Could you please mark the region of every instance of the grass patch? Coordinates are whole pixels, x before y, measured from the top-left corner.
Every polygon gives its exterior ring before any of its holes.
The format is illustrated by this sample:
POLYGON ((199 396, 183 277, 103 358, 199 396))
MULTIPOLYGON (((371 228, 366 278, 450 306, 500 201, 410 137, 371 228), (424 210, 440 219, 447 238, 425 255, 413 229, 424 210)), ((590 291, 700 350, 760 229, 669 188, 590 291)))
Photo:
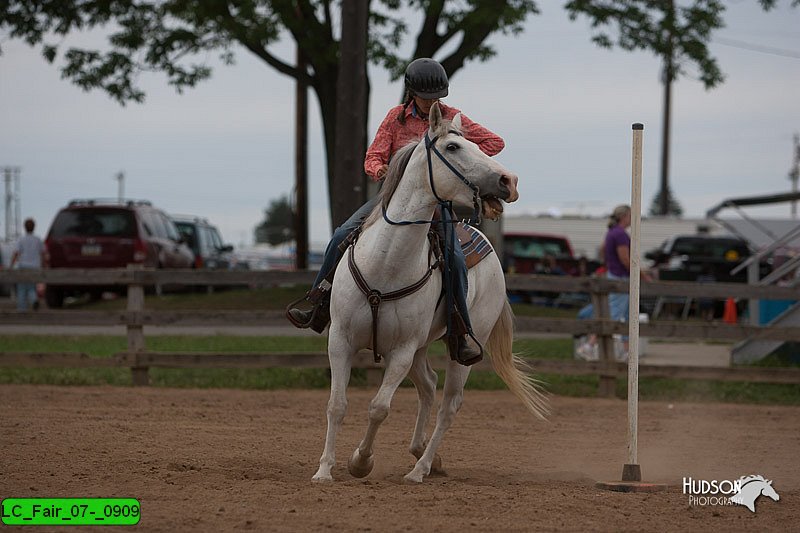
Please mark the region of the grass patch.
POLYGON ((570 309, 550 307, 518 303, 510 305, 516 317, 517 316, 557 318, 570 318, 574 319, 577 317, 578 309, 570 309))
MULTIPOLYGON (((304 295, 309 287, 297 285, 281 287, 248 289, 235 288, 215 291, 211 293, 201 292, 192 292, 170 293, 159 295, 149 294, 145 296, 144 308, 151 310, 184 310, 188 309, 197 310, 283 310, 288 304, 304 295)), ((85 299, 78 299, 67 304, 64 308, 90 310, 122 310, 126 308, 127 299, 123 296, 115 299, 90 301, 85 299)))
POLYGON ((754 363, 753 366, 768 367, 800 367, 800 343, 794 342, 786 342, 779 349, 763 359, 754 363))
MULTIPOLYGON (((248 289, 244 288, 234 288, 215 291, 211 293, 201 292, 190 292, 168 293, 160 296, 152 294, 145 295, 145 309, 166 310, 208 309, 213 310, 283 310, 291 302, 305 295, 308 287, 303 285, 248 289)), ((517 316, 576 318, 577 309, 567 309, 516 303, 511 306, 517 316)), ((126 298, 122 296, 111 300, 89 300, 85 298, 69 301, 64 307, 70 309, 97 310, 125 310, 127 303, 126 298)))
MULTIPOLYGON (((155 368, 150 371, 151 383, 155 386, 186 388, 291 389, 328 388, 330 384, 329 371, 325 369, 169 369, 155 368)), ((645 400, 708 402, 713 401, 764 404, 800 405, 800 389, 797 385, 642 378, 639 385, 640 397, 645 400)), ((146 339, 149 350, 225 353, 232 352, 248 352, 325 351, 328 345, 326 337, 152 336, 146 339)), ((101 385, 128 386, 132 385, 130 370, 122 368, 28 368, 0 367, 0 384, 101 385)), ((122 336, 66 336, 2 335, 0 341, 3 352, 83 352, 93 357, 106 358, 126 349, 126 339, 122 336)), ((593 397, 597 395, 598 376, 538 375, 548 391, 557 395, 577 397, 593 397)), ((513 350, 526 357, 548 359, 572 359, 572 339, 517 339, 513 350)), ((471 372, 466 388, 476 390, 501 390, 506 386, 493 372, 471 372)), ((798 366, 791 353, 783 356, 779 353, 764 359, 758 366, 798 366)), ((366 386, 366 370, 353 369, 350 385, 366 386)), ((622 399, 627 395, 627 384, 623 378, 617 381, 616 395, 622 399)), ((444 343, 438 342, 431 345, 430 354, 445 354, 444 343)), ((439 385, 444 383, 444 372, 439 372, 439 385)), ((407 379, 403 386, 413 386, 407 379)))
MULTIPOLYGON (((784 384, 688 380, 683 380, 660 378, 641 378, 639 384, 640 398, 644 400, 659 400, 672 401, 677 400, 691 402, 704 402, 711 401, 737 403, 770 404, 800 405, 800 391, 797 385, 784 384)), ((616 395, 622 398, 627 397, 627 380, 617 380, 616 395)))

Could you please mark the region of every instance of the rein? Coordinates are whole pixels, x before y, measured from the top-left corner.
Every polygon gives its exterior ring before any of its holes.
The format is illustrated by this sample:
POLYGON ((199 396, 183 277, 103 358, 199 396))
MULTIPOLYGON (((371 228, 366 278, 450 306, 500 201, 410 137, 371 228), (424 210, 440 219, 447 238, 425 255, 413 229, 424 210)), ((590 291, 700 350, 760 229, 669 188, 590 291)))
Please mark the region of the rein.
POLYGON ((351 244, 348 256, 348 266, 356 284, 362 293, 366 296, 372 312, 372 325, 373 353, 375 363, 380 363, 381 357, 377 349, 378 327, 378 312, 381 302, 400 299, 416 292, 424 286, 442 262, 441 255, 435 233, 431 231, 428 235, 430 243, 428 258, 428 268, 424 275, 416 282, 404 288, 385 293, 370 287, 355 263, 354 254, 355 243, 351 244), (432 255, 436 257, 435 261, 431 262, 432 255))
MULTIPOLYGON (((432 166, 432 152, 444 163, 458 179, 473 191, 473 215, 467 222, 470 224, 481 224, 481 201, 479 195, 479 188, 468 180, 461 172, 452 165, 436 147, 435 144, 439 137, 438 135, 432 139, 429 136, 427 131, 424 137, 426 150, 429 181, 433 194, 442 210, 446 210, 451 213, 453 212, 452 201, 442 199, 438 194, 434 184, 432 166)), ((385 221, 391 225, 431 224, 438 222, 444 224, 449 223, 454 224, 458 222, 455 218, 446 222, 443 217, 440 221, 432 220, 398 221, 394 221, 388 218, 385 205, 382 205, 382 214, 385 221)), ((450 133, 461 135, 456 131, 451 129, 450 133)))

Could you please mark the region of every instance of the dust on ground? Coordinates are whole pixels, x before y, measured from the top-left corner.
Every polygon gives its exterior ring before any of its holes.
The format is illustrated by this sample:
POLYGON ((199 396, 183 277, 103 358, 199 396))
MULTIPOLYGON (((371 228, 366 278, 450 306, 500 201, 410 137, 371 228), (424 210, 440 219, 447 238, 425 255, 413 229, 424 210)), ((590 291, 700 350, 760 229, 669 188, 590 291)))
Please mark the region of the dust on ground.
POLYGON ((619 480, 626 457, 627 406, 622 400, 553 397, 553 413, 548 423, 531 417, 510 393, 503 391, 467 391, 463 408, 440 449, 448 475, 427 478, 419 487, 402 483, 414 460, 407 450, 416 414, 416 391, 400 389, 376 442, 376 469, 365 479, 351 478, 345 463, 365 431, 368 404, 375 390, 350 389, 347 419, 337 442, 337 463, 332 484, 312 484, 325 434, 327 390, 264 391, 2 385, 0 389, 2 456, 0 463, 0 497, 135 497, 142 503, 142 520, 135 529, 150 531, 370 531, 587 531, 788 530, 800 523, 800 411, 799 407, 645 402, 640 405, 639 459, 645 480, 672 485, 667 493, 625 494, 596 489, 594 482, 619 480), (680 488, 681 479, 734 479, 747 474, 762 474, 772 480, 781 501, 758 498, 755 513, 742 506, 691 506, 680 488))

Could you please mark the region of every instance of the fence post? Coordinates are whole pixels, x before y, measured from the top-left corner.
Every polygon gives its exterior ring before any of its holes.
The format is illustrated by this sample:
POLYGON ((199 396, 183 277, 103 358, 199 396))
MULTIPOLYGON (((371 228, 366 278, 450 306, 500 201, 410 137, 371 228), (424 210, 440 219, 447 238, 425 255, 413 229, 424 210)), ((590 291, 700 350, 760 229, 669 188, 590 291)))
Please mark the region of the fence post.
POLYGON ((133 279, 129 282, 127 290, 127 310, 132 314, 134 318, 128 320, 127 327, 127 344, 128 352, 134 354, 135 359, 134 365, 131 369, 133 386, 145 386, 149 385, 148 367, 138 366, 138 354, 144 352, 146 348, 143 327, 141 320, 142 313, 144 309, 144 288, 140 281, 135 278, 135 271, 142 271, 142 265, 129 264, 128 269, 131 274, 133 279))
MULTIPOLYGON (((598 396, 605 397, 612 397, 615 395, 616 381, 616 363, 614 353, 613 335, 601 333, 598 337, 600 360, 604 363, 603 368, 599 373, 598 396)), ((601 320, 610 320, 609 301, 609 296, 608 292, 603 291, 601 292, 592 292, 591 297, 596 317, 601 320)))

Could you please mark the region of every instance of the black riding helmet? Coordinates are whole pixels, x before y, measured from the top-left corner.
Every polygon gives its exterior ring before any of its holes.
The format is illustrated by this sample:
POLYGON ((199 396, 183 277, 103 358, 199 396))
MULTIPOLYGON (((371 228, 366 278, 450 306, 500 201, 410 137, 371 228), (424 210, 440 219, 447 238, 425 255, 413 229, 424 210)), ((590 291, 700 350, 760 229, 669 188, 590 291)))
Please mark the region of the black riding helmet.
POLYGON ((410 63, 407 68, 405 74, 405 86, 410 93, 424 99, 435 99, 442 98, 448 95, 448 90, 449 84, 447 75, 444 69, 440 63, 430 58, 418 58, 410 63))

